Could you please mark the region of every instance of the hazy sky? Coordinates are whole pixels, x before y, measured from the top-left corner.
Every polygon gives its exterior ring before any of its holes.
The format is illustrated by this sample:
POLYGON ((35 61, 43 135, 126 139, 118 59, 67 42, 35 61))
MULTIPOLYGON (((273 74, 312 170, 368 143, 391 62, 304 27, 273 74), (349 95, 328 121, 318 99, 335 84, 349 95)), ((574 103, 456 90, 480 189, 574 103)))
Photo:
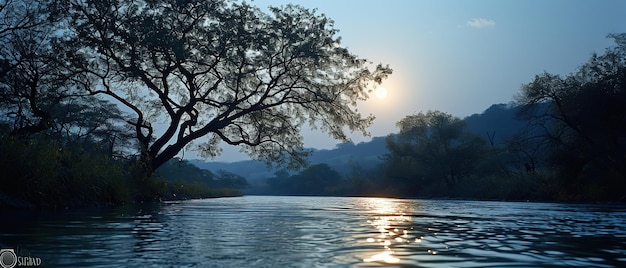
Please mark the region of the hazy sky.
MULTIPOLYGON (((382 84, 388 91, 387 98, 379 99, 374 96, 359 107, 359 111, 377 116, 370 130, 372 136, 383 136, 396 131, 395 122, 407 115, 429 110, 440 110, 462 118, 483 111, 492 104, 510 102, 522 84, 530 82, 535 75, 545 71, 558 74, 567 74, 574 71, 595 52, 602 53, 605 48, 613 44, 606 36, 610 33, 626 32, 626 1, 559 0, 479 1, 358 0, 324 1, 281 1, 255 0, 248 3, 261 7, 279 6, 289 3, 299 4, 308 8, 316 8, 334 21, 344 46, 354 53, 375 63, 389 64, 394 70, 393 75, 382 84)), ((337 142, 318 132, 305 131, 305 147, 332 149, 337 142)), ((243 159, 236 149, 224 147, 224 153, 214 161, 230 161, 243 159)), ((353 135, 353 140, 357 142, 368 140, 360 135, 353 135)))

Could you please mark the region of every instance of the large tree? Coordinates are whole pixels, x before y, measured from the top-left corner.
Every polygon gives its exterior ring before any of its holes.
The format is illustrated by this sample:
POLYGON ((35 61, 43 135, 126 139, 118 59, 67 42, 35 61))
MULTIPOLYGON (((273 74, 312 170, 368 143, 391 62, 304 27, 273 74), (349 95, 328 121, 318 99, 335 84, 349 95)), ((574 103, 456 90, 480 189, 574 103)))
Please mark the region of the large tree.
POLYGON ((167 0, 124 1, 119 0, 68 0, 62 4, 68 18, 66 36, 68 60, 84 73, 77 79, 89 93, 108 95, 135 115, 127 120, 134 128, 149 173, 192 144, 206 156, 218 155, 220 141, 239 146, 252 157, 272 162, 288 159, 289 166, 297 165, 304 155, 300 127, 307 123, 328 133, 334 138, 347 140, 346 130, 365 132, 373 119, 372 115, 363 117, 356 109, 357 101, 366 99, 373 82, 379 82, 392 72, 390 68, 379 65, 373 70, 367 61, 354 55, 341 45, 332 21, 314 11, 291 5, 281 8, 270 8, 269 14, 247 4, 214 0, 189 1, 167 0))
POLYGON ((542 134, 535 137, 549 145, 550 152, 547 162, 557 172, 570 196, 565 198, 602 198, 613 199, 623 197, 626 181, 626 138, 626 34, 613 34, 608 36, 613 38, 617 45, 609 48, 602 54, 595 54, 575 72, 566 76, 544 73, 535 77, 533 81, 523 86, 516 100, 525 108, 524 113, 535 127, 534 133, 542 134))
MULTIPOLYGON (((33 1, 22 1, 0 0, 0 104, 0 111, 4 115, 1 120, 9 125, 13 132, 38 132, 48 128, 49 114, 43 106, 47 106, 36 98, 38 92, 39 81, 47 80, 45 61, 40 56, 45 49, 46 29, 50 29, 44 10, 46 3, 33 1)), ((54 102, 56 98, 51 97, 47 92, 42 92, 41 99, 47 99, 47 103, 54 102)))
POLYGON ((32 0, 12 1, 0 0, 0 74, 0 123, 6 124, 13 137, 27 138, 34 134, 43 133, 59 142, 97 142, 107 146, 111 155, 116 151, 125 150, 116 145, 126 141, 128 130, 121 125, 122 115, 117 106, 89 94, 72 81, 74 74, 63 57, 59 57, 57 52, 64 46, 64 40, 60 40, 59 23, 63 22, 54 10, 54 5, 49 1, 38 1, 32 0))

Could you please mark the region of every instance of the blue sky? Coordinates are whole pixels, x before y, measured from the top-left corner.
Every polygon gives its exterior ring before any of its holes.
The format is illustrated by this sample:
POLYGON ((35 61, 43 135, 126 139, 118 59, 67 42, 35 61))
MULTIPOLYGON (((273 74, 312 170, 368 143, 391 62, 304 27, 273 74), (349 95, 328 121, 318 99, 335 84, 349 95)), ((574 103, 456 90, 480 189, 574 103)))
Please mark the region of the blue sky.
MULTIPOLYGON (((535 75, 545 71, 558 74, 567 74, 573 72, 595 52, 600 53, 613 42, 605 37, 610 33, 626 32, 626 0, 588 0, 452 1, 391 0, 287 1, 255 0, 247 2, 260 7, 277 6, 292 3, 312 8, 334 20, 343 44, 354 53, 375 63, 389 64, 394 70, 394 74, 382 84, 388 89, 388 96, 384 99, 372 98, 358 107, 361 112, 375 115, 377 119, 370 129, 372 136, 383 136, 396 131, 395 123, 407 115, 429 110, 440 110, 462 118, 483 111, 493 103, 509 103, 523 84, 530 82, 535 75)), ((305 131, 305 146, 324 149, 333 148, 337 142, 317 132, 305 131)), ((231 161, 244 159, 235 149, 224 147, 224 154, 215 161, 231 161)), ((365 141, 369 139, 355 133, 352 137, 355 142, 365 141)))

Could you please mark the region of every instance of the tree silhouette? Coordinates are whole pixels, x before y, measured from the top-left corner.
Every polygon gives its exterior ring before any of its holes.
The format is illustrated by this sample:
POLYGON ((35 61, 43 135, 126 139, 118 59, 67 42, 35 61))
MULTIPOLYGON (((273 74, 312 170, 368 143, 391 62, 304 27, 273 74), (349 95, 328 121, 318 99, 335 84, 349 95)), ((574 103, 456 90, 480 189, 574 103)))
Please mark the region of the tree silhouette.
POLYGON ((56 94, 58 90, 42 89, 42 84, 51 83, 55 75, 43 56, 47 52, 48 46, 46 30, 51 28, 46 18, 45 3, 39 3, 35 1, 21 1, 1 0, 0 5, 0 103, 2 103, 1 112, 6 116, 2 119, 9 124, 13 133, 33 133, 42 131, 50 127, 49 121, 51 120, 50 108, 59 103, 61 98, 56 94))
POLYGON ((79 143, 98 144, 107 148, 110 156, 128 153, 128 149, 121 147, 129 143, 128 130, 122 125, 123 115, 116 105, 85 93, 73 80, 73 74, 64 58, 57 53, 64 43, 59 37, 58 30, 60 17, 54 12, 53 5, 46 1, 0 1, 0 13, 3 17, 0 21, 0 110, 0 122, 8 125, 10 136, 25 139, 34 134, 42 133, 57 142, 62 142, 64 146, 70 143, 79 143))
POLYGON ((547 73, 537 75, 533 81, 523 87, 517 98, 518 102, 525 107, 524 113, 535 128, 535 133, 542 134, 535 137, 550 145, 547 162, 557 171, 565 190, 573 195, 567 198, 575 199, 588 198, 603 198, 614 200, 623 196, 626 172, 626 142, 625 138, 626 128, 626 34, 611 34, 618 46, 608 48, 604 54, 594 54, 589 61, 581 66, 578 71, 564 77, 547 73))
POLYGON ((407 116, 397 123, 400 130, 398 135, 388 137, 387 146, 390 152, 386 157, 386 165, 390 168, 388 172, 391 176, 402 177, 405 184, 418 188, 430 183, 443 180, 450 189, 458 184, 460 179, 467 176, 473 172, 485 148, 485 141, 479 137, 464 130, 464 121, 449 114, 438 111, 430 111, 426 113, 420 113, 407 116), (408 166, 411 167, 403 171, 397 170, 398 166, 408 166))
POLYGON ((271 14, 267 14, 252 6, 215 0, 192 1, 159 0, 130 2, 121 0, 89 1, 66 0, 61 8, 67 15, 66 47, 71 48, 63 54, 80 75, 75 78, 90 94, 108 95, 135 115, 127 120, 134 129, 148 174, 191 144, 206 156, 214 156, 220 153, 219 141, 238 146, 251 157, 277 163, 289 159, 285 165, 292 168, 300 165, 304 156, 300 127, 307 123, 328 133, 336 139, 347 140, 345 130, 365 132, 373 119, 372 115, 364 117, 356 110, 357 101, 366 99, 372 82, 380 83, 392 70, 379 64, 373 71, 367 61, 357 57, 341 46, 331 20, 310 10, 290 5, 283 8, 271 8, 271 14), (163 127, 158 127, 159 122, 165 122, 163 127))
POLYGON ((275 194, 300 195, 343 195, 348 194, 351 190, 350 182, 342 178, 338 172, 326 164, 317 164, 308 167, 297 174, 291 176, 287 173, 283 171, 276 172, 274 177, 266 179, 270 188, 270 193, 275 194))

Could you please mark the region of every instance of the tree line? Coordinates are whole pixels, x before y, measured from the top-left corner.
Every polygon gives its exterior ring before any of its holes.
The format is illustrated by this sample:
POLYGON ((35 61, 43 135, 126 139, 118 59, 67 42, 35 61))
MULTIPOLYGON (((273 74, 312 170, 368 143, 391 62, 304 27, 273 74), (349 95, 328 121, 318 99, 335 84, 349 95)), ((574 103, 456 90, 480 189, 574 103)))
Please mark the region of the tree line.
MULTIPOLYGON (((304 149, 300 129, 305 124, 347 142, 346 130, 365 133, 375 117, 358 113, 356 102, 367 99, 372 88, 393 72, 388 66, 375 65, 344 48, 331 18, 298 6, 272 7, 268 13, 243 2, 214 0, 192 1, 165 0, 135 1, 109 0, 0 0, 0 165, 2 169, 0 201, 7 203, 27 202, 62 206, 83 201, 113 203, 156 199, 173 194, 172 184, 160 179, 157 171, 186 150, 196 150, 207 156, 219 155, 221 143, 238 146, 252 158, 292 170, 305 166, 308 151, 304 149)), ((529 126, 504 145, 466 130, 462 120, 444 112, 432 111, 407 116, 397 124, 401 132, 388 138, 388 152, 381 167, 373 171, 356 170, 351 178, 339 179, 337 185, 325 179, 336 176, 325 166, 312 166, 298 174, 277 174, 274 183, 290 178, 313 178, 304 194, 332 193, 407 196, 445 196, 578 201, 623 199, 626 167, 624 94, 626 35, 612 34, 617 45, 590 59, 571 75, 540 74, 522 88, 515 100, 529 126)))

